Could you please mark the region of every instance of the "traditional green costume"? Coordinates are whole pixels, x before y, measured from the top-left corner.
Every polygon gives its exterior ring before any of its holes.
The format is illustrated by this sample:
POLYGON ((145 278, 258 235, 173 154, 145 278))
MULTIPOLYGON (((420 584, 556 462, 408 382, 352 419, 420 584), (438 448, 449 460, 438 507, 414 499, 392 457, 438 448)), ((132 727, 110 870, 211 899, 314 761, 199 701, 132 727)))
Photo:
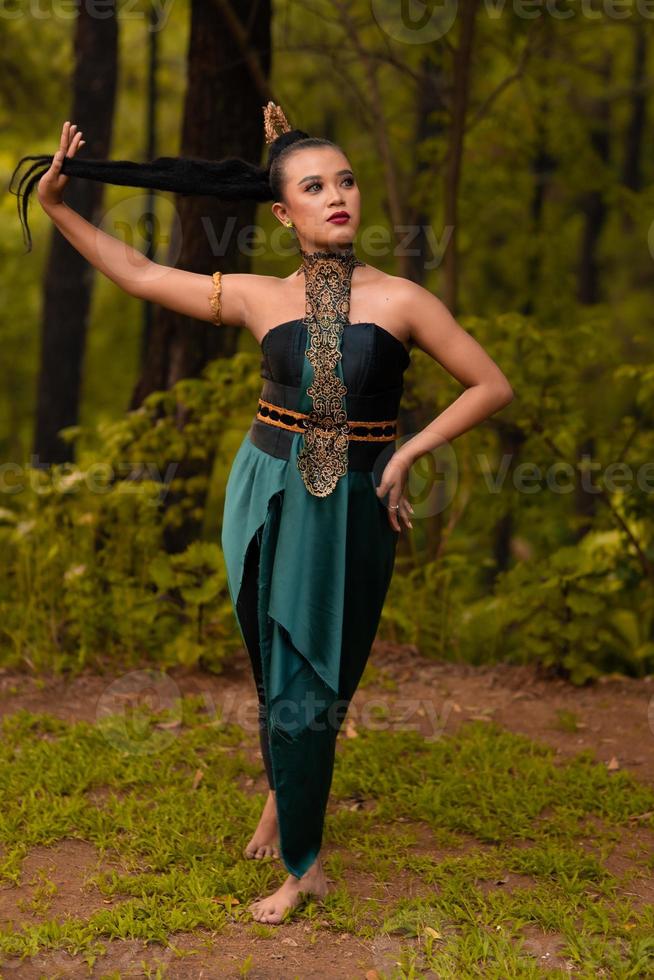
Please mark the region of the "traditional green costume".
MULTIPOLYGON (((325 814, 332 779, 337 734, 367 662, 393 570, 398 533, 391 528, 386 507, 374 490, 394 450, 395 426, 409 354, 400 340, 374 323, 349 323, 349 306, 352 270, 359 262, 351 248, 342 252, 302 253, 306 301, 306 318, 284 322, 268 331, 262 342, 262 391, 256 416, 238 450, 227 481, 222 536, 231 599, 236 611, 248 547, 255 541, 260 550, 257 598, 259 642, 268 718, 268 734, 277 804, 281 855, 288 872, 301 877, 315 861, 321 846, 325 814)), ((241 636, 245 632, 236 612, 241 636)))

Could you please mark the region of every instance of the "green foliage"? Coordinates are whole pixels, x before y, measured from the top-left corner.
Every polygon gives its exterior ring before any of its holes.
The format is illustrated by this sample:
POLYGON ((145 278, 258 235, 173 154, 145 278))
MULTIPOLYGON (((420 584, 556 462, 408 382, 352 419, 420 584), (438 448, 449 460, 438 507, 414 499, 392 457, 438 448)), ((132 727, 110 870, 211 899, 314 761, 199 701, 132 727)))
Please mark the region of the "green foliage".
MULTIPOLYGON (((640 676, 654 671, 654 538, 651 518, 652 454, 654 447, 654 375, 648 363, 625 362, 620 338, 611 328, 607 312, 600 307, 591 312, 580 309, 573 324, 541 326, 519 313, 462 318, 462 323, 508 373, 516 396, 510 406, 455 441, 451 449, 455 486, 452 498, 436 515, 419 508, 428 495, 420 484, 413 497, 411 477, 407 492, 416 509, 411 549, 402 549, 382 619, 395 640, 415 644, 428 654, 476 663, 505 659, 519 663, 537 663, 580 684, 609 670, 640 676), (572 336, 585 354, 582 365, 567 354, 572 336), (499 527, 509 527, 508 550, 501 550, 494 535, 499 527), (581 454, 578 447, 592 444, 592 453, 581 454)), ((413 358, 407 404, 425 426, 432 420, 426 392, 440 389, 443 404, 453 403, 458 395, 449 375, 439 384, 433 362, 421 356, 413 358)))
POLYGON ((0 570, 0 633, 4 663, 26 663, 34 669, 75 669, 108 655, 134 663, 147 656, 162 664, 198 664, 216 670, 240 641, 230 601, 222 552, 216 540, 195 540, 182 554, 167 554, 163 536, 167 526, 176 526, 187 512, 203 511, 208 495, 207 478, 193 473, 187 480, 174 474, 191 459, 220 465, 234 435, 243 433, 238 413, 251 405, 254 395, 251 355, 240 354, 231 360, 211 362, 200 379, 184 380, 169 391, 152 393, 142 407, 114 423, 101 423, 94 432, 77 427, 66 430, 66 438, 80 441, 79 462, 73 466, 57 466, 47 470, 26 468, 8 496, 13 506, 0 509, 0 541, 5 559, 0 570), (173 507, 165 506, 169 490, 177 491, 173 507), (183 430, 178 426, 181 414, 185 419, 183 430))
MULTIPOLYGON (((402 543, 379 633, 437 656, 481 662, 507 656, 520 662, 536 660, 580 683, 608 669, 642 675, 653 668, 651 478, 654 438, 654 377, 651 346, 652 162, 641 149, 637 186, 625 181, 638 89, 634 68, 638 20, 568 19, 477 17, 457 205, 458 320, 498 362, 517 394, 511 406, 455 440, 456 494, 438 513, 416 513, 410 545, 402 543), (600 302, 581 308, 577 301, 588 227, 582 205, 591 190, 606 217, 594 246, 600 302), (622 94, 611 101, 610 152, 601 154, 597 138, 607 91, 622 94)), ((168 571, 175 585, 161 589, 151 575, 168 561, 162 537, 190 519, 203 522, 203 543, 216 541, 226 472, 260 387, 254 356, 150 397, 142 409, 123 418, 123 408, 139 371, 141 303, 95 275, 84 368, 80 425, 68 431, 82 453, 65 496, 49 479, 27 467, 32 487, 19 496, 6 491, 0 510, 0 538, 6 558, 0 576, 3 657, 62 667, 120 647, 134 657, 146 651, 191 662, 223 656, 207 652, 207 637, 231 634, 217 557, 194 551, 168 571), (212 596, 204 603, 190 597, 205 573, 212 596), (86 486, 100 471, 108 474, 101 492, 86 486)), ((441 262, 451 231, 443 220, 456 104, 441 87, 451 70, 460 24, 428 43, 405 43, 384 19, 374 23, 361 0, 337 8, 323 0, 310 9, 281 0, 271 21, 276 83, 295 125, 340 141, 354 167, 364 206, 360 243, 374 265, 391 274, 417 273, 425 287, 442 296, 441 262), (417 224, 426 236, 425 255, 403 265, 404 247, 415 248, 417 224), (401 235, 388 234, 390 214, 401 235), (346 90, 351 111, 341 112, 346 90)), ((7 233, 0 243, 1 324, 4 354, 0 390, 0 451, 6 460, 26 460, 32 433, 39 353, 38 323, 50 222, 34 201, 30 209, 35 251, 25 258, 13 195, 5 194, 0 207, 7 233)), ((0 162, 6 181, 20 155, 52 151, 68 104, 74 17, 8 18, 2 64, 12 80, 11 98, 0 93, 0 117, 5 124, 0 162)), ((142 159, 143 97, 147 90, 144 17, 127 15, 120 22, 120 67, 112 157, 142 159)), ((160 32, 158 154, 176 154, 183 106, 190 5, 167 8, 160 32)), ((402 401, 414 432, 431 421, 460 394, 456 380, 425 354, 415 350, 402 401)), ((276 243, 253 257, 253 273, 289 275, 294 251, 277 248, 279 227, 266 201, 256 215, 265 242, 276 243)), ((105 212, 142 191, 104 186, 102 207, 105 212)), ((158 195, 158 214, 164 231, 170 222, 173 195, 158 195)))
POLYGON ((583 683, 606 672, 617 671, 643 676, 654 669, 654 644, 650 639, 654 622, 654 591, 649 583, 643 583, 640 591, 629 591, 622 574, 624 564, 634 563, 623 551, 618 532, 611 532, 611 545, 605 540, 607 535, 587 535, 577 547, 564 547, 536 562, 520 564, 500 576, 494 596, 481 598, 463 612, 460 635, 464 659, 479 662, 488 659, 487 651, 501 651, 503 659, 518 663, 538 662, 546 668, 562 669, 573 683, 583 683), (638 605, 640 613, 625 606, 628 601, 638 605))

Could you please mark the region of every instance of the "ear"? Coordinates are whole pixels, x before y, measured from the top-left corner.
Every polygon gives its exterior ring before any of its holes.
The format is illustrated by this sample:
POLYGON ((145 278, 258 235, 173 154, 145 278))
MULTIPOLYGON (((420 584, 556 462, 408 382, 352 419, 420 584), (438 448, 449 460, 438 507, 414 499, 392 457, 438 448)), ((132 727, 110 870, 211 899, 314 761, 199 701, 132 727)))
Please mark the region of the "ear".
POLYGON ((271 212, 282 224, 286 224, 288 217, 285 213, 283 206, 276 202, 271 206, 271 212))

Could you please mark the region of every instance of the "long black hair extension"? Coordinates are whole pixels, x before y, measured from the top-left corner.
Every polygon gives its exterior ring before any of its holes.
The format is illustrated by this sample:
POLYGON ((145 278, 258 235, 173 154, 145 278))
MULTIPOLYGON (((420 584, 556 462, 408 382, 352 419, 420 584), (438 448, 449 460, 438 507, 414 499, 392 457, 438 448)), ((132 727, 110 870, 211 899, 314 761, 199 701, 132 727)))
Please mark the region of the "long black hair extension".
MULTIPOLYGON (((250 199, 261 202, 283 200, 283 164, 292 147, 297 149, 321 146, 337 146, 331 140, 311 136, 298 128, 281 133, 270 143, 267 166, 262 167, 237 157, 225 158, 217 161, 188 157, 159 157, 150 162, 139 163, 127 160, 99 160, 64 156, 61 172, 67 175, 118 185, 147 188, 175 192, 182 195, 204 195, 215 196, 225 201, 250 199)), ((18 211, 28 252, 32 250, 32 241, 28 223, 28 206, 31 192, 51 166, 54 154, 22 157, 11 176, 9 191, 16 194, 18 211), (19 180, 17 188, 13 189, 14 180, 22 165, 31 161, 29 167, 19 180)))

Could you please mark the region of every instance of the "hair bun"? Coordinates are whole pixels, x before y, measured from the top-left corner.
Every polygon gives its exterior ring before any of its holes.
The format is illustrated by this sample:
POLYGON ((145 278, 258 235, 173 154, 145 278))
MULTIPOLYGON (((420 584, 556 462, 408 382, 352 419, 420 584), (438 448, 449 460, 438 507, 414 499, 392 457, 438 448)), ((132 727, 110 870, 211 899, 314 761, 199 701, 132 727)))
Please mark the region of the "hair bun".
POLYGON ((268 156, 268 170, 276 157, 287 147, 298 141, 305 139, 310 138, 310 134, 298 129, 294 129, 280 135, 271 143, 268 156))

